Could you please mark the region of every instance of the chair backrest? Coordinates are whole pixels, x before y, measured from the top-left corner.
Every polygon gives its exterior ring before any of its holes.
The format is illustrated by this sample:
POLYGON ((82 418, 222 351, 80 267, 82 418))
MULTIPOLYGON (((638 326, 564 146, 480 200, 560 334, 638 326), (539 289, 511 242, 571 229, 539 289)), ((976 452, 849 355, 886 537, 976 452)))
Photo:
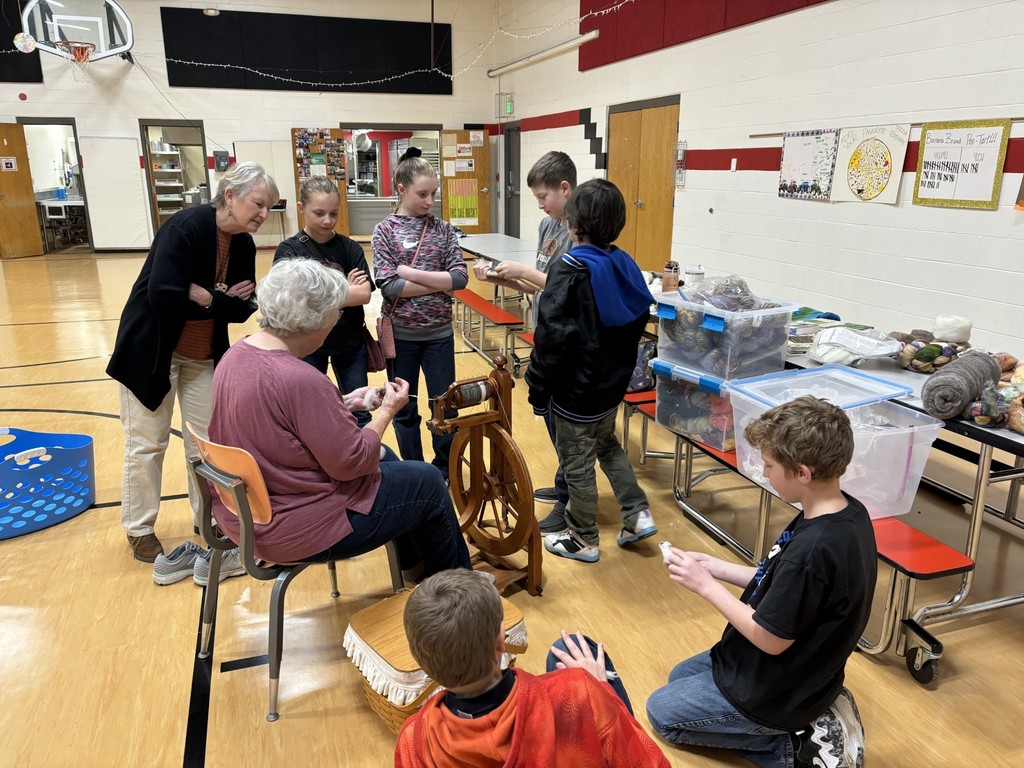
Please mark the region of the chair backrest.
MULTIPOLYGON (((230 446, 221 445, 200 437, 191 423, 186 421, 186 427, 196 445, 202 459, 221 471, 236 476, 242 480, 244 484, 253 522, 257 524, 267 524, 272 520, 273 513, 266 485, 258 465, 252 455, 243 449, 230 446)), ((220 499, 229 510, 237 516, 241 516, 230 493, 218 485, 214 485, 220 499)))

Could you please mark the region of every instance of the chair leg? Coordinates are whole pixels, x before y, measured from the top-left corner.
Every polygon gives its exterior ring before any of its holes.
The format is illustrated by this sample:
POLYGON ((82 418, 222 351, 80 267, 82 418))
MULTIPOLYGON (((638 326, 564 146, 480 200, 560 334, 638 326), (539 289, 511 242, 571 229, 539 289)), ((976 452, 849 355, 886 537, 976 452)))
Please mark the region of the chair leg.
POLYGON ((211 654, 210 643, 214 623, 215 623, 219 593, 220 573, 223 551, 218 549, 212 549, 211 556, 209 577, 204 596, 202 618, 199 659, 207 659, 211 654))
POLYGON ((286 591, 290 583, 308 564, 302 564, 297 566, 286 568, 276 578, 272 592, 270 606, 268 653, 269 675, 269 698, 267 720, 271 722, 276 721, 279 717, 277 706, 280 672, 283 647, 283 635, 284 603, 286 591))
POLYGON ((388 541, 385 545, 388 560, 393 592, 397 593, 404 588, 404 583, 397 551, 394 541, 388 541))
POLYGON ((639 462, 640 465, 645 465, 648 454, 647 450, 649 430, 649 422, 650 420, 645 414, 642 419, 641 428, 641 444, 639 462))
POLYGON ((332 589, 331 593, 331 597, 337 599, 340 595, 337 578, 336 562, 332 560, 327 562, 327 566, 329 574, 332 589))

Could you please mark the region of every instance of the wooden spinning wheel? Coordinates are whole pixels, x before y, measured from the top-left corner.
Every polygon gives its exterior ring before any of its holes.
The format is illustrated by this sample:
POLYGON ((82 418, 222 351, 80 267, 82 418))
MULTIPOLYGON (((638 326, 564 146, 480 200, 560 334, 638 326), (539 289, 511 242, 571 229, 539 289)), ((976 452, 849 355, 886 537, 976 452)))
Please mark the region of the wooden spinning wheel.
POLYGON ((456 431, 450 454, 450 484, 461 527, 474 551, 475 567, 494 573, 499 589, 510 583, 525 581, 525 589, 534 596, 541 593, 541 538, 534 511, 533 487, 527 465, 511 434, 511 390, 514 384, 503 356, 494 359, 496 367, 489 376, 456 382, 434 404, 434 416, 428 425, 432 432, 443 434, 456 431), (456 417, 446 417, 445 413, 485 403, 490 408, 456 417), (523 551, 527 554, 525 568, 521 563, 523 551))

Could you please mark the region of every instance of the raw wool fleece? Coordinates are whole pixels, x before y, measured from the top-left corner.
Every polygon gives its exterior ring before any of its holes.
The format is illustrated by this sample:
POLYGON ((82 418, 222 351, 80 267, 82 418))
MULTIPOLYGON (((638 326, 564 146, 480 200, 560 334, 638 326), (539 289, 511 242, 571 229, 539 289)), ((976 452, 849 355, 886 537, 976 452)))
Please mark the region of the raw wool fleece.
POLYGON ((976 350, 971 350, 932 374, 922 389, 922 400, 927 413, 937 418, 946 419, 959 418, 972 401, 978 400, 987 383, 998 383, 1001 372, 999 363, 990 354, 976 350))

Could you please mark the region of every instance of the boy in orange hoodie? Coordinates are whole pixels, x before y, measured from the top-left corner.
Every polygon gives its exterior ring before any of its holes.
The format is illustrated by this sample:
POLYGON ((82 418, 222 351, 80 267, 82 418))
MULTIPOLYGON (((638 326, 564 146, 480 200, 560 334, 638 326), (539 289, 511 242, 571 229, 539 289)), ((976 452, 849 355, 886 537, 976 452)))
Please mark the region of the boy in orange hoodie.
POLYGON ((499 594, 490 582, 472 571, 447 570, 428 577, 410 596, 403 619, 412 655, 430 677, 448 690, 430 698, 402 727, 395 750, 395 768, 440 768, 444 766, 471 766, 475 768, 525 768, 530 765, 551 768, 591 768, 596 765, 666 768, 670 763, 632 715, 620 695, 625 694, 599 643, 592 647, 581 633, 574 638, 564 631, 549 655, 547 675, 534 675, 518 669, 501 670, 500 662, 504 649, 503 608, 499 594))

